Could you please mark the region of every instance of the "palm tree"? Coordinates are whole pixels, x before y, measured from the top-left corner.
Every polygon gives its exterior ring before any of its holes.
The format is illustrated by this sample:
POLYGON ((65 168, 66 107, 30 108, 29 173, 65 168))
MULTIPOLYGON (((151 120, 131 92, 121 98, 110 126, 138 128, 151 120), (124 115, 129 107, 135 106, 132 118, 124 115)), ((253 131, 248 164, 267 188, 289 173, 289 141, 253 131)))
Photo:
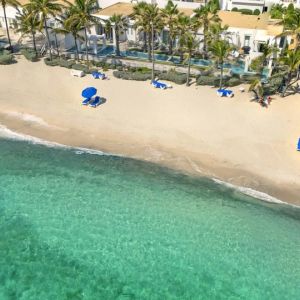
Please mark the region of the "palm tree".
POLYGON ((84 30, 85 40, 85 47, 86 57, 87 63, 88 61, 88 43, 87 28, 91 26, 92 24, 96 24, 97 22, 96 18, 91 14, 97 9, 98 5, 97 0, 75 0, 73 4, 67 1, 65 1, 73 11, 72 15, 68 18, 67 22, 67 26, 73 28, 78 26, 78 27, 83 29, 84 30))
POLYGON ((220 19, 217 14, 218 10, 218 7, 214 1, 209 1, 206 5, 198 8, 194 10, 194 14, 193 18, 198 21, 198 28, 202 27, 203 29, 203 48, 204 58, 206 59, 208 58, 207 51, 208 49, 207 40, 210 26, 214 23, 220 22, 220 19))
POLYGON ((168 25, 169 33, 169 55, 173 55, 173 46, 177 33, 176 28, 176 24, 180 15, 184 15, 181 13, 179 13, 179 11, 176 4, 175 6, 171 0, 169 0, 165 8, 161 9, 161 14, 164 22, 167 27, 168 25))
POLYGON ((276 19, 282 19, 286 11, 286 8, 282 6, 284 5, 282 4, 275 4, 271 6, 270 12, 271 18, 276 19))
POLYGON ((7 5, 15 7, 20 6, 20 3, 16 0, 1 0, 1 5, 3 9, 5 22, 7 36, 10 48, 10 49, 13 53, 13 50, 12 45, 9 32, 9 28, 7 20, 6 11, 6 7, 7 5))
POLYGON ((150 32, 149 27, 150 27, 145 17, 145 12, 146 8, 148 5, 146 2, 142 1, 143 2, 138 2, 137 4, 133 6, 133 11, 134 11, 133 15, 135 22, 134 26, 139 32, 143 32, 143 51, 147 51, 147 31, 148 33, 150 32))
POLYGON ((188 65, 187 76, 186 85, 189 86, 190 78, 190 72, 191 58, 193 53, 197 48, 198 50, 199 42, 195 35, 189 32, 187 32, 183 35, 182 40, 184 47, 185 52, 186 50, 187 56, 188 65))
POLYGON ((61 12, 62 8, 62 6, 55 0, 31 0, 31 2, 30 2, 23 7, 28 8, 26 9, 30 10, 32 16, 39 15, 40 15, 40 28, 44 27, 45 33, 46 31, 47 42, 49 50, 50 58, 52 61, 52 56, 50 40, 48 29, 47 21, 49 17, 54 17, 59 13, 61 12))
POLYGON ((120 56, 120 49, 119 44, 120 34, 121 34, 126 30, 128 26, 128 22, 126 18, 122 15, 118 14, 113 14, 109 19, 110 25, 111 23, 113 27, 115 32, 116 46, 116 55, 119 56, 120 56))
POLYGON ((184 62, 183 61, 184 51, 184 34, 190 30, 191 23, 191 19, 187 16, 183 15, 180 14, 178 17, 175 28, 176 31, 178 36, 178 49, 180 57, 180 63, 184 62))
POLYGON ((145 17, 150 26, 151 32, 150 30, 150 35, 148 32, 148 46, 149 44, 148 50, 148 52, 151 47, 152 72, 152 80, 154 80, 154 62, 155 58, 154 53, 154 41, 155 33, 159 32, 163 27, 163 23, 161 18, 160 11, 157 5, 155 4, 150 4, 146 7, 145 12, 145 17))
POLYGON ((17 14, 16 19, 18 23, 18 27, 17 32, 21 32, 21 38, 25 36, 30 35, 32 36, 33 46, 36 56, 38 56, 38 54, 36 46, 36 39, 35 37, 39 27, 40 27, 40 19, 38 14, 32 14, 32 13, 29 8, 23 8, 22 11, 18 11, 18 16, 17 14))
POLYGON ((219 88, 221 89, 223 85, 223 72, 224 62, 227 57, 232 49, 228 41, 222 40, 218 40, 212 44, 210 48, 211 51, 214 57, 216 58, 219 65, 221 69, 220 80, 219 88))
POLYGON ((82 30, 79 23, 74 21, 72 22, 68 22, 68 19, 72 17, 76 12, 75 10, 69 7, 69 8, 60 19, 61 27, 57 28, 54 28, 53 31, 57 34, 62 34, 67 35, 65 34, 70 34, 73 36, 74 40, 76 56, 76 60, 79 60, 79 53, 77 41, 80 40, 84 41, 83 40, 82 36, 78 33, 82 30))
POLYGON ((264 90, 261 82, 260 79, 254 79, 250 85, 249 88, 249 92, 253 92, 255 94, 255 98, 258 99, 262 97, 263 97, 264 93, 264 90))
POLYGON ((282 92, 281 96, 284 97, 286 92, 289 87, 299 80, 300 74, 299 75, 300 59, 300 49, 295 49, 297 50, 288 50, 285 56, 281 58, 281 63, 287 67, 287 78, 286 82, 285 87, 282 92), (293 82, 292 79, 295 74, 295 79, 293 82))
POLYGON ((286 35, 296 36, 296 44, 295 48, 297 49, 300 45, 300 9, 298 8, 294 8, 293 6, 289 6, 286 11, 286 13, 283 18, 284 32, 283 34, 286 35))

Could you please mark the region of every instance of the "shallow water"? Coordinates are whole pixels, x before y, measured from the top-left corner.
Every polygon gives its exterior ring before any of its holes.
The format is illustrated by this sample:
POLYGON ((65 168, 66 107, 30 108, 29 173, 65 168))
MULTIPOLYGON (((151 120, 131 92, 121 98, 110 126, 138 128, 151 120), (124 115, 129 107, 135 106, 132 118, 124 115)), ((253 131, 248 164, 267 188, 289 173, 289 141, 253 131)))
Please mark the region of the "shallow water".
POLYGON ((120 157, 85 154, 78 155, 74 150, 50 148, 25 142, 0 139, 0 299, 281 299, 300 299, 300 210, 263 203, 206 179, 196 179, 154 165, 120 157))

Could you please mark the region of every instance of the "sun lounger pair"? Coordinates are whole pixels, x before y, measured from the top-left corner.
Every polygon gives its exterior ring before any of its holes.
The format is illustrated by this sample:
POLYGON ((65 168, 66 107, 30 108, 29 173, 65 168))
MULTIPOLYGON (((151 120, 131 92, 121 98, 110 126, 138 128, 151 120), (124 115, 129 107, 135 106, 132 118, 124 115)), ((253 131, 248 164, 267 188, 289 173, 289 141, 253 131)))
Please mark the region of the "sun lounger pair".
POLYGON ((99 96, 97 96, 93 99, 94 98, 89 98, 85 99, 82 101, 82 105, 87 105, 85 106, 89 105, 89 106, 94 108, 98 106, 99 104, 100 106, 101 100, 99 96))
POLYGON ((103 79, 101 80, 106 79, 106 75, 103 73, 96 71, 91 73, 93 74, 92 75, 94 79, 103 79))
POLYGON ((234 95, 233 91, 224 89, 219 89, 218 91, 217 89, 217 94, 221 97, 232 97, 234 95))
POLYGON ((151 80, 151 84, 156 88, 165 89, 172 87, 167 85, 167 84, 157 81, 153 80, 152 82, 151 80))

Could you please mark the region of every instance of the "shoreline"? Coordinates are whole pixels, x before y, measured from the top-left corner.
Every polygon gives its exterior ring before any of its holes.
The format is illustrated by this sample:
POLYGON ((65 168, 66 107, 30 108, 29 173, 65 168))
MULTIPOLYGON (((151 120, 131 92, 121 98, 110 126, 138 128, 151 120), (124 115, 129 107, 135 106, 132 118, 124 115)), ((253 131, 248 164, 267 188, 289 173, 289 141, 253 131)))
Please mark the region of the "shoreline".
POLYGON ((216 96, 215 89, 208 87, 187 87, 174 85, 174 89, 163 91, 153 89, 148 82, 135 82, 115 79, 109 71, 110 81, 96 81, 88 76, 81 78, 70 77, 69 70, 58 67, 46 67, 43 62, 30 63, 20 58, 17 64, 0 68, 0 75, 3 80, 0 84, 1 91, 0 100, 0 123, 13 131, 39 138, 44 140, 74 147, 93 149, 99 151, 152 162, 187 174, 217 179, 233 185, 252 189, 264 193, 293 205, 300 206, 300 158, 293 145, 298 132, 297 122, 300 109, 299 95, 289 97, 283 100, 275 101, 268 110, 249 102, 249 95, 238 93, 238 87, 234 89, 236 96, 231 99, 221 99, 216 96), (107 99, 106 103, 95 109, 80 106, 80 92, 82 88, 91 85, 96 86, 101 95, 107 99), (14 85, 9 83, 14 79, 14 85))
POLYGON ((265 203, 275 204, 286 206, 293 208, 300 209, 300 206, 295 204, 286 202, 262 191, 256 190, 248 187, 236 185, 222 180, 218 178, 211 177, 206 174, 201 173, 201 176, 198 172, 188 171, 185 169, 178 169, 172 168, 171 164, 162 164, 155 162, 151 160, 125 156, 119 153, 112 153, 104 152, 99 149, 95 149, 87 148, 79 146, 62 144, 58 142, 54 141, 49 141, 41 138, 26 134, 14 131, 4 125, 0 123, 0 138, 8 139, 12 140, 29 142, 29 143, 41 145, 48 147, 60 148, 65 149, 77 151, 88 154, 95 155, 101 155, 114 156, 132 159, 140 160, 146 162, 157 164, 162 167, 190 176, 200 177, 207 178, 211 180, 217 184, 222 185, 235 190, 242 194, 249 196, 265 203))

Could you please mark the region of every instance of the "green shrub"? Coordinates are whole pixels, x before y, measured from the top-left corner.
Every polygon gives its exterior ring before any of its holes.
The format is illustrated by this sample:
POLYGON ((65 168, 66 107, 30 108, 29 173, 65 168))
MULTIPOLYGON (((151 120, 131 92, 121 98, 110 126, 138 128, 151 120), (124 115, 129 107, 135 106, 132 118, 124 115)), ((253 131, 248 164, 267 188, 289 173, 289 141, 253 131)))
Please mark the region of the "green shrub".
POLYGON ((242 13, 243 14, 248 15, 252 15, 253 13, 254 12, 250 9, 239 9, 238 11, 242 13))
POLYGON ((253 15, 260 15, 261 11, 259 9, 255 9, 253 12, 253 15))
POLYGON ((65 67, 66 68, 71 69, 72 67, 75 63, 75 61, 73 60, 68 60, 60 59, 59 64, 61 67, 65 67))
POLYGON ((38 61, 38 57, 34 51, 30 49, 22 49, 21 52, 22 55, 28 60, 32 62, 34 62, 38 61))
POLYGON ((11 64, 16 62, 13 55, 7 51, 3 51, 1 55, 0 56, 0 65, 6 65, 11 64))
POLYGON ((232 8, 232 11, 238 12, 238 8, 237 7, 233 7, 235 8, 232 8))
POLYGON ((241 81, 245 83, 250 83, 257 79, 261 79, 260 78, 258 75, 252 74, 244 74, 240 76, 241 81))
POLYGON ((128 80, 144 81, 152 79, 151 78, 151 73, 132 72, 125 71, 115 71, 114 70, 113 75, 117 78, 128 80))
POLYGON ((227 86, 230 87, 236 86, 241 84, 242 83, 240 79, 238 78, 231 78, 227 80, 226 83, 227 86))
POLYGON ((219 82, 219 79, 217 77, 209 76, 200 76, 197 80, 197 85, 203 85, 214 86, 218 86, 219 82))
POLYGON ((84 65, 80 64, 73 64, 72 67, 72 69, 82 71, 86 73, 90 72, 89 71, 88 67, 84 65))
POLYGON ((166 72, 168 73, 163 73, 159 74, 159 79, 164 80, 170 81, 175 83, 178 84, 182 84, 186 83, 187 74, 178 73, 174 71, 170 70, 172 71, 166 72))
POLYGON ((51 59, 47 57, 47 58, 44 59, 44 63, 49 66, 59 66, 59 59, 55 59, 57 58, 50 60, 51 59))

